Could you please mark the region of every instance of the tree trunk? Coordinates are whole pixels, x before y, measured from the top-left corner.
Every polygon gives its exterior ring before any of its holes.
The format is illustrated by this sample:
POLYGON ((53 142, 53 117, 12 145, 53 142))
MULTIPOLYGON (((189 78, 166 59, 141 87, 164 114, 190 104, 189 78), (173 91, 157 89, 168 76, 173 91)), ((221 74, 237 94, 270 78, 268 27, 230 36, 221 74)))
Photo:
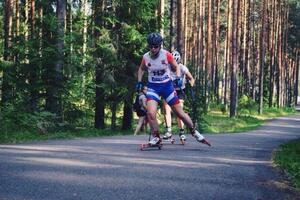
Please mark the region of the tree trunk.
POLYGON ((111 130, 116 130, 116 121, 117 117, 116 119, 117 109, 117 104, 114 100, 112 103, 111 101, 111 110, 112 114, 111 121, 111 130))
POLYGON ((158 11, 159 26, 157 27, 159 27, 161 36, 164 37, 164 26, 163 22, 165 10, 165 0, 160 0, 160 5, 158 11))
MULTIPOLYGON (((35 56, 31 56, 37 54, 37 49, 35 48, 31 48, 29 49, 30 55, 29 63, 30 61, 30 68, 31 68, 29 76, 30 90, 30 102, 29 104, 30 108, 29 108, 31 112, 33 112, 37 111, 38 101, 39 96, 38 81, 38 71, 39 73, 38 63, 34 60, 35 56)), ((35 4, 35 0, 31 0, 31 18, 30 25, 31 23, 30 32, 30 38, 33 42, 34 41, 36 40, 36 36, 35 23, 36 25, 35 12, 36 9, 35 4)))
MULTIPOLYGON (((12 44, 12 33, 13 13, 13 4, 12 0, 5 0, 4 9, 5 7, 4 14, 4 51, 3 60, 8 61, 12 61, 12 56, 11 52, 12 44)), ((4 105, 11 102, 13 98, 13 88, 10 78, 11 80, 12 73, 11 75, 11 70, 10 68, 3 71, 2 92, 1 90, 2 95, 1 100, 2 105, 4 105)))
POLYGON ((170 37, 169 44, 169 50, 172 51, 174 50, 174 44, 173 40, 174 34, 174 0, 170 0, 170 26, 169 33, 170 37))
POLYGON ((57 18, 58 22, 57 27, 57 39, 56 43, 57 53, 54 72, 53 81, 50 87, 48 103, 50 111, 51 112, 55 113, 57 116, 59 121, 62 121, 62 111, 63 111, 62 107, 62 103, 63 81, 63 76, 64 54, 64 31, 65 27, 66 7, 66 0, 57 0, 57 18))
POLYGON ((294 90, 295 106, 299 105, 298 104, 298 101, 297 103, 299 93, 298 89, 299 83, 299 75, 300 59, 300 49, 298 48, 297 47, 296 52, 295 61, 296 59, 295 68, 296 68, 295 71, 295 85, 294 90))
POLYGON ((259 104, 258 113, 262 115, 263 109, 264 86, 264 75, 265 57, 265 45, 266 19, 266 0, 263 0, 261 3, 262 16, 261 17, 261 24, 260 41, 260 45, 259 68, 259 104))
POLYGON ((124 103, 123 112, 124 113, 122 123, 122 130, 130 130, 132 127, 132 119, 133 117, 131 101, 132 103, 132 95, 128 94, 127 96, 126 94, 125 100, 122 102, 124 103))
POLYGON ((232 13, 231 4, 232 4, 231 0, 228 0, 227 11, 227 28, 225 44, 224 64, 223 85, 223 102, 226 109, 227 107, 227 97, 228 79, 228 70, 230 66, 231 62, 232 55, 231 50, 232 50, 231 47, 232 27, 232 13))
POLYGON ((238 15, 238 10, 239 0, 232 0, 232 7, 231 5, 232 11, 232 44, 231 42, 232 54, 231 72, 231 76, 230 101, 230 117, 235 117, 237 114, 237 98, 238 96, 237 91, 238 93, 237 86, 237 72, 238 66, 237 47, 237 43, 238 15))
POLYGON ((95 128, 100 129, 106 128, 105 127, 105 111, 104 113, 105 106, 104 91, 103 87, 99 87, 102 82, 103 78, 103 64, 99 58, 101 54, 101 52, 99 52, 99 48, 97 48, 96 44, 98 43, 96 42, 100 36, 100 32, 99 28, 103 26, 102 20, 103 4, 103 0, 95 0, 94 3, 94 23, 95 27, 94 29, 95 49, 93 56, 95 60, 98 60, 95 71, 96 94, 95 101, 95 119, 94 124, 95 128))
POLYGON ((282 16, 281 5, 281 1, 279 0, 278 7, 279 13, 277 17, 278 28, 277 31, 278 36, 277 37, 277 51, 278 61, 276 77, 276 93, 277 97, 276 99, 277 107, 281 107, 282 105, 282 100, 281 96, 282 90, 281 76, 282 70, 282 19, 281 14, 282 16))
POLYGON ((212 26, 213 17, 212 4, 212 0, 208 0, 207 17, 207 30, 206 47, 206 51, 205 49, 206 55, 205 62, 207 78, 207 84, 206 88, 207 98, 208 103, 210 99, 210 88, 212 88, 213 78, 213 71, 214 69, 212 63, 212 56, 213 51, 212 42, 212 30, 213 24, 212 26))
POLYGON ((221 102, 220 101, 219 94, 219 38, 220 14, 220 6, 221 1, 219 0, 216 1, 217 17, 215 25, 215 40, 214 45, 215 52, 214 56, 215 72, 214 93, 216 97, 217 103, 221 102))
POLYGON ((269 91, 268 104, 269 108, 273 107, 274 86, 274 82, 275 60, 275 51, 276 33, 276 13, 276 4, 275 0, 271 1, 273 2, 270 2, 271 10, 271 15, 270 19, 271 23, 270 37, 269 41, 270 45, 269 53, 270 51, 270 59, 269 70, 270 74, 269 83, 269 91))
POLYGON ((184 58, 184 30, 184 0, 178 0, 177 5, 177 51, 181 53, 181 57, 184 58))

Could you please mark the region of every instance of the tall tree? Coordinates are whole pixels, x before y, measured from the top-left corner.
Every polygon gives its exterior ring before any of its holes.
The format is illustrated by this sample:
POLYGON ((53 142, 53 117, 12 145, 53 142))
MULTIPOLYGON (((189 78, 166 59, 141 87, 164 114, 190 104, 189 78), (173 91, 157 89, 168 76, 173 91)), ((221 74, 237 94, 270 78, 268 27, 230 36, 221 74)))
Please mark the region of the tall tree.
POLYGON ((297 103, 298 99, 299 91, 298 92, 299 84, 299 76, 300 60, 300 49, 299 46, 296 50, 295 59, 296 60, 295 65, 296 69, 295 70, 295 83, 294 94, 295 102, 295 106, 297 106, 298 102, 297 103))
POLYGON ((94 23, 95 27, 94 30, 95 46, 95 50, 93 55, 94 59, 98 61, 96 64, 95 75, 96 86, 95 111, 95 120, 94 124, 95 128, 105 128, 105 124, 104 119, 105 121, 105 116, 104 108, 105 110, 104 88, 102 87, 101 86, 103 74, 103 70, 102 68, 103 64, 101 61, 101 56, 100 48, 97 48, 99 44, 99 39, 101 35, 100 29, 103 25, 102 20, 102 15, 104 8, 104 4, 103 0, 94 0, 94 6, 93 4, 94 12, 94 23))
POLYGON ((225 42, 224 60, 224 64, 223 83, 223 103, 226 109, 227 107, 227 100, 228 94, 227 96, 228 80, 229 68, 231 63, 232 53, 231 42, 233 28, 232 30, 232 13, 231 4, 232 4, 231 0, 228 0, 227 5, 227 18, 226 16, 227 22, 227 28, 225 42))
POLYGON ((158 16, 159 22, 158 26, 160 29, 160 33, 162 36, 163 38, 164 36, 164 23, 165 7, 165 0, 160 0, 160 2, 158 12, 158 16))
POLYGON ((57 16, 57 31, 56 50, 57 48, 56 60, 54 68, 54 73, 52 78, 51 85, 48 91, 48 96, 47 103, 49 111, 54 112, 57 116, 59 121, 63 120, 62 117, 62 100, 63 86, 64 88, 63 81, 63 76, 64 54, 64 36, 66 13, 66 0, 57 0, 57 8, 56 12, 57 16))
POLYGON ((269 89, 268 106, 271 107, 273 106, 274 86, 274 77, 275 63, 276 57, 275 52, 275 48, 276 42, 275 44, 276 38, 276 25, 275 21, 276 17, 276 0, 271 0, 273 1, 268 1, 270 2, 271 12, 270 21, 271 25, 270 29, 269 48, 270 57, 269 70, 270 75, 269 80, 269 89))
MULTIPOLYGON (((184 12, 185 8, 184 5, 184 0, 178 0, 177 5, 177 50, 181 53, 181 57, 183 58, 185 57, 184 46, 184 12)), ((184 59, 183 62, 185 62, 184 59)))
POLYGON ((235 117, 237 113, 237 100, 238 96, 237 91, 238 93, 237 86, 237 72, 238 66, 237 47, 237 38, 238 18, 238 12, 239 0, 231 0, 232 14, 232 33, 231 31, 232 36, 232 40, 231 44, 232 52, 231 72, 230 97, 230 117, 235 117))
POLYGON ((170 51, 173 51, 174 49, 174 40, 173 42, 174 36, 174 15, 175 17, 174 12, 175 14, 174 9, 174 0, 170 0, 170 21, 169 36, 170 36, 169 43, 169 47, 170 51))
MULTIPOLYGON (((6 61, 12 61, 11 49, 12 47, 12 33, 13 13, 13 1, 11 0, 5 0, 4 5, 5 10, 4 11, 4 50, 3 59, 6 61)), ((11 82, 12 74, 11 70, 12 69, 8 68, 3 71, 2 96, 1 102, 3 106, 7 103, 10 103, 13 97, 13 87, 11 82)))
POLYGON ((262 114, 263 110, 264 84, 265 57, 265 43, 266 25, 266 10, 267 0, 263 0, 261 3, 261 25, 259 49, 260 53, 259 51, 259 108, 258 113, 261 114, 262 114))
POLYGON ((29 102, 30 108, 29 108, 31 112, 37 111, 38 102, 39 96, 38 81, 39 73, 38 75, 39 69, 37 61, 36 56, 38 53, 37 48, 38 44, 37 46, 38 41, 36 35, 36 15, 35 10, 36 12, 36 7, 35 0, 31 0, 30 13, 30 37, 32 46, 29 50, 29 56, 30 54, 29 62, 30 70, 29 74, 30 92, 30 98, 29 102))

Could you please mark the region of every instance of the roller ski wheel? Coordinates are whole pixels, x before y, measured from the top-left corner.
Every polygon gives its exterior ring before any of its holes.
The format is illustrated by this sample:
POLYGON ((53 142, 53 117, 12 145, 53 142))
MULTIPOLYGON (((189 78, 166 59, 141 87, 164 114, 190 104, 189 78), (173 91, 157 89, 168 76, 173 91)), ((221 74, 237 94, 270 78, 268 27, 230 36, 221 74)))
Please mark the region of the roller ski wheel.
POLYGON ((211 145, 209 141, 205 139, 202 139, 200 142, 207 145, 207 146, 211 147, 211 145))
POLYGON ((182 145, 185 145, 186 141, 186 136, 184 134, 180 133, 179 136, 180 141, 182 145))
POLYGON ((185 145, 186 141, 186 139, 184 139, 180 138, 180 141, 182 145, 185 145))
POLYGON ((140 146, 140 150, 143 151, 146 149, 153 148, 158 148, 160 151, 162 147, 162 144, 161 143, 157 144, 153 144, 155 145, 151 144, 147 143, 148 144, 141 144, 140 146))

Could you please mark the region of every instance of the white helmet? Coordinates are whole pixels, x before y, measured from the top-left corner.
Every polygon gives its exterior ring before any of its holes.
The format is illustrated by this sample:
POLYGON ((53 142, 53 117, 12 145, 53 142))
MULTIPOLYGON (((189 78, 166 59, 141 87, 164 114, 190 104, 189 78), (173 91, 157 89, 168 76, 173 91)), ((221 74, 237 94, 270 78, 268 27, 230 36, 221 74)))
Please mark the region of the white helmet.
POLYGON ((181 61, 181 56, 179 52, 177 51, 173 51, 172 54, 177 63, 180 63, 181 61))

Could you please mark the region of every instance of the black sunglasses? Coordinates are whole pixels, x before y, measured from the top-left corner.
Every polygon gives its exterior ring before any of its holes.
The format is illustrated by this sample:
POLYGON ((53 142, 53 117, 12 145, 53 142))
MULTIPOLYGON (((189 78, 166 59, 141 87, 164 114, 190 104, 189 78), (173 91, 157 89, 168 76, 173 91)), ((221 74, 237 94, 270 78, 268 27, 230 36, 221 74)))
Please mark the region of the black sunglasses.
POLYGON ((160 45, 150 45, 148 46, 150 49, 154 49, 152 48, 156 49, 160 47, 160 45))

